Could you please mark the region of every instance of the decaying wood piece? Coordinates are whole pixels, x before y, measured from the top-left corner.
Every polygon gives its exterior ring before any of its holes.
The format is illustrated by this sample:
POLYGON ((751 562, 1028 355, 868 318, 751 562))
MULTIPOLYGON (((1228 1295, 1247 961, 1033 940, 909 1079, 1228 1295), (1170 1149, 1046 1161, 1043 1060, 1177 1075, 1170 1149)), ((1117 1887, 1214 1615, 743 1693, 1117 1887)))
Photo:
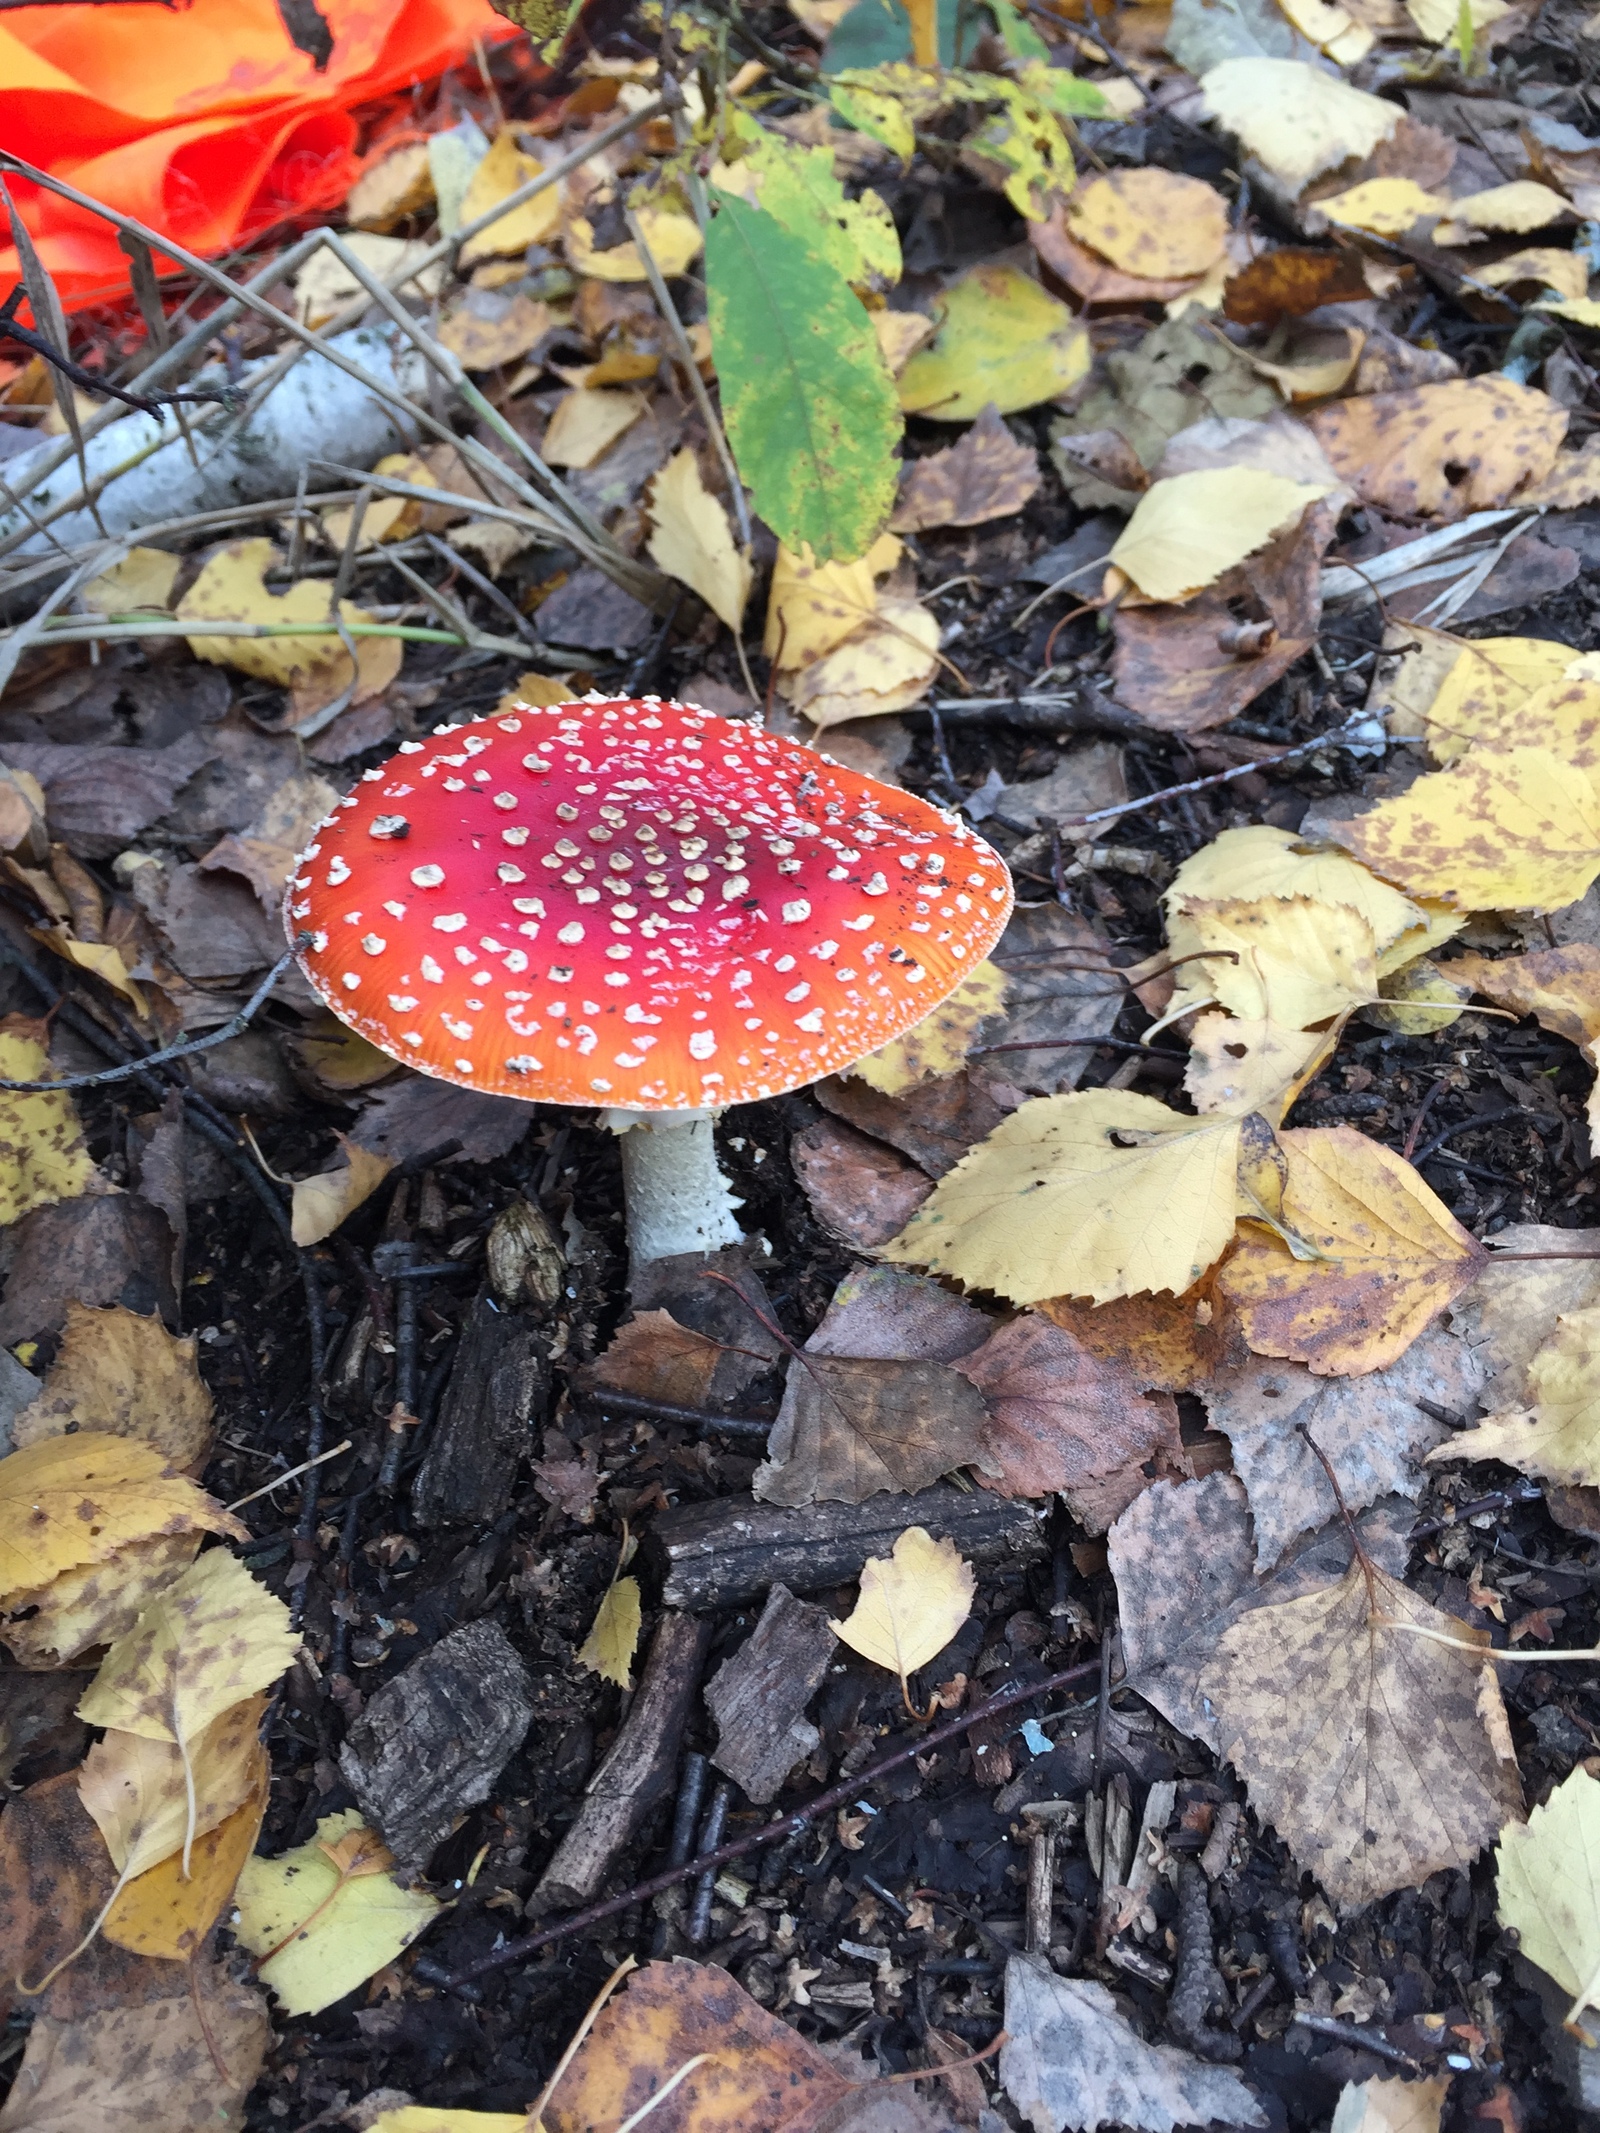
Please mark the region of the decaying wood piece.
POLYGON ((837 1644, 826 1609, 799 1600, 781 1583, 773 1588, 756 1629, 706 1686, 706 1702, 718 1725, 719 1739, 713 1762, 742 1787, 751 1801, 763 1806, 776 1797, 789 1771, 814 1750, 821 1738, 818 1729, 803 1717, 805 1706, 823 1679, 837 1644))
POLYGON ((612 1746, 592 1778, 577 1817, 551 1859, 527 1906, 530 1914, 585 1904, 595 1895, 612 1861, 635 1833, 650 1810, 673 1792, 680 1743, 710 1641, 711 1623, 686 1614, 669 1612, 661 1618, 630 1710, 612 1746))
POLYGON ((487 1799, 499 1775, 524 1736, 535 1711, 528 1672, 498 1624, 486 1618, 454 1630, 377 1692, 350 1728, 339 1757, 340 1769, 369 1823, 378 1829, 404 1872, 418 1873, 463 1812, 487 1799))
POLYGON ((641 1552, 662 1580, 663 1605, 694 1611, 742 1604, 781 1583, 792 1591, 815 1592, 856 1578, 868 1557, 889 1555, 897 1537, 909 1527, 922 1526, 935 1538, 950 1537, 968 1560, 978 1566, 1044 1556, 1049 1502, 1007 1500, 942 1484, 913 1494, 878 1494, 857 1505, 821 1503, 792 1508, 754 1503, 750 1498, 722 1499, 673 1509, 659 1517, 641 1552))

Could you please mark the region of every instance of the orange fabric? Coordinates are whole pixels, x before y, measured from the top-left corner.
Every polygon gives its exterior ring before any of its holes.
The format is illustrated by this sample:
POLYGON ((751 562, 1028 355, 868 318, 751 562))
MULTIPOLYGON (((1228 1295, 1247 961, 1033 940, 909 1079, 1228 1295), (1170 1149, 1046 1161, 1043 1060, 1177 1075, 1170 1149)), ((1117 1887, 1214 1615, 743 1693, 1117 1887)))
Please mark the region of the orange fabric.
MULTIPOLYGON (((272 0, 194 0, 179 12, 156 4, 51 5, 0 12, 0 141, 7 149, 202 254, 215 255, 297 210, 331 206, 341 199, 354 173, 357 134, 349 108, 417 85, 472 57, 474 37, 488 44, 515 33, 485 0, 321 0, 335 44, 325 73, 291 43, 272 0)), ((69 309, 126 291, 127 262, 109 225, 40 188, 12 178, 12 194, 69 309)), ((0 247, 0 292, 18 278, 16 251, 0 247)))

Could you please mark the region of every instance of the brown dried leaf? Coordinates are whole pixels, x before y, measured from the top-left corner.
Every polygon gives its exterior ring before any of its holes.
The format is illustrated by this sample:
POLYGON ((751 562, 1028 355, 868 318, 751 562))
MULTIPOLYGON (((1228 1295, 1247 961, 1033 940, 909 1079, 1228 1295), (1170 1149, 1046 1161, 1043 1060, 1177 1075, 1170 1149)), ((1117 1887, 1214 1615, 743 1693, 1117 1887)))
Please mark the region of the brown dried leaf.
MULTIPOLYGON (((116 1876, 102 1839, 78 1796, 78 1772, 74 1768, 12 1796, 0 1821, 0 1977, 10 1994, 17 1979, 34 1984, 75 1949, 112 1894, 116 1876)), ((33 2003, 42 2015, 72 2020, 99 2009, 135 2002, 170 1991, 170 1973, 98 1938, 71 1961, 33 2003)))
POLYGON ((866 1134, 831 1119, 821 1119, 806 1128, 791 1141, 790 1160, 816 1220, 827 1232, 861 1249, 874 1249, 897 1234, 932 1191, 932 1179, 913 1163, 866 1134))
POLYGON ((319 776, 296 772, 281 784, 246 830, 226 836, 198 862, 202 870, 224 869, 244 877, 273 917, 279 916, 287 883, 300 854, 312 840, 314 832, 339 803, 339 790, 319 776))
POLYGON ((780 1413, 769 1439, 769 1463, 759 1470, 752 1488, 759 1500, 794 1505, 820 1500, 859 1503, 878 1491, 916 1492, 956 1467, 984 1462, 985 1408, 980 1394, 953 1370, 939 1363, 801 1355, 792 1359, 780 1413))
POLYGON ((1279 1235, 1252 1221, 1243 1227, 1237 1249, 1217 1276, 1218 1293, 1237 1309, 1244 1336, 1255 1352, 1305 1361, 1319 1375, 1376 1371, 1395 1361, 1477 1273, 1485 1252, 1402 1157, 1350 1127, 1291 1129, 1278 1138, 1288 1164, 1280 1220, 1315 1256, 1296 1257, 1279 1235))
POLYGON ((1123 1361, 1145 1387, 1176 1392, 1195 1390, 1225 1369, 1234 1367, 1247 1353, 1239 1336, 1210 1301, 1210 1283, 1204 1283, 1179 1296, 1155 1294, 1111 1301, 1097 1307, 1070 1297, 1040 1301, 1034 1308, 1073 1336, 1090 1356, 1108 1362, 1123 1361))
POLYGON ((641 1313, 621 1327, 592 1367, 592 1377, 599 1385, 646 1395, 680 1407, 704 1407, 723 1348, 722 1344, 684 1326, 663 1309, 641 1313))
POLYGON ((983 1447, 1000 1476, 983 1484, 1006 1497, 1064 1495, 1072 1513, 1091 1535, 1103 1532, 1156 1475, 1186 1476, 1190 1470, 1180 1437, 1176 1405, 1169 1394, 1150 1395, 1127 1364, 1095 1357, 1064 1329, 1037 1315, 1025 1314, 994 1333, 982 1347, 953 1366, 981 1392, 989 1409, 983 1447))
POLYGON ((1222 308, 1227 319, 1243 325, 1271 325, 1283 318, 1301 316, 1325 304, 1366 301, 1370 295, 1360 255, 1352 250, 1281 246, 1261 254, 1226 281, 1222 308))
MULTIPOLYGON (((1578 1045, 1591 1069, 1599 1065, 1593 1048, 1600 1035, 1600 946, 1580 941, 1567 946, 1498 959, 1471 953, 1451 960, 1447 975, 1470 986, 1474 991, 1520 1015, 1532 1015, 1546 1028, 1578 1045)), ((1600 1129, 1600 1083, 1591 1087, 1587 1104, 1591 1133, 1600 1129)))
POLYGON ((15 1419, 12 1446, 18 1451, 45 1438, 86 1430, 136 1438, 154 1446, 179 1468, 198 1469, 210 1446, 214 1402, 197 1372, 195 1337, 173 1338, 159 1319, 117 1308, 95 1309, 69 1302, 61 1343, 40 1393, 15 1419))
POLYGON ((1516 1224, 1501 1231, 1475 1282, 1451 1305, 1450 1324, 1480 1354, 1488 1378, 1482 1395, 1484 1407, 1494 1410, 1514 1409, 1529 1404, 1528 1366, 1555 1329, 1557 1319, 1600 1305, 1600 1229, 1570 1230, 1549 1225, 1516 1224), (1538 1258, 1542 1254, 1582 1254, 1591 1256, 1538 1258))
POLYGON ((907 1156, 931 1180, 946 1174, 970 1148, 994 1129, 1006 1112, 969 1072, 944 1076, 891 1096, 853 1077, 830 1077, 812 1088, 818 1102, 836 1118, 907 1156))
POLYGON ((1014 438, 992 403, 953 447, 905 464, 890 528, 898 534, 949 525, 968 526, 1015 514, 1037 493, 1042 479, 1037 451, 1014 438))
POLYGON ((1568 413, 1544 393, 1492 374, 1395 392, 1348 399, 1316 410, 1305 419, 1340 474, 1365 501, 1398 518, 1431 516, 1449 519, 1506 504, 1521 487, 1541 481, 1551 470, 1568 422, 1568 413))
POLYGON ((1516 1771, 1496 1757, 1478 1709, 1478 1684, 1489 1637, 1429 1605, 1380 1568, 1356 1562, 1337 1585, 1287 1604, 1258 1608, 1223 1633, 1198 1685, 1215 1710, 1226 1757, 1247 1781, 1255 1810, 1278 1829, 1301 1866, 1315 1875, 1338 1905, 1354 1909, 1449 1866, 1467 1872, 1481 1849, 1524 1812, 1516 1771), (1429 1630, 1424 1638, 1392 1623, 1429 1630), (1471 1648, 1433 1641, 1441 1635, 1471 1648))

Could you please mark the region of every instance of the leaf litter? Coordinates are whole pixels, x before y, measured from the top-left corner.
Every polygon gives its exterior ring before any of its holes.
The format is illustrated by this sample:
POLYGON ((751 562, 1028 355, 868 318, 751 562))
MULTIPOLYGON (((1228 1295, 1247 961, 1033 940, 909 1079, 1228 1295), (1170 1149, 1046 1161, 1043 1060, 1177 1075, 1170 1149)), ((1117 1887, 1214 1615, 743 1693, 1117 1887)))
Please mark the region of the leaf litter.
MULTIPOLYGON (((60 455, 35 503, 86 569, 83 599, 34 620, 32 528, 6 523, 0 822, 17 955, 49 964, 4 1001, 13 1081, 226 1026, 275 956, 279 899, 341 792, 432 723, 591 689, 676 693, 824 740, 848 763, 961 810, 1010 859, 1022 904, 994 963, 888 1051, 810 1095, 750 1106, 722 1128, 746 1215, 772 1249, 725 1317, 692 1290, 627 1294, 612 1149, 582 1117, 528 1110, 497 1138, 381 1056, 324 1057, 332 1032, 281 979, 278 1005, 220 1049, 122 1089, 5 1096, 11 1363, 6 1638, 17 1664, 0 1710, 66 1690, 6 1809, 25 1916, 7 1921, 7 1955, 30 1985, 51 1968, 4 2123, 234 2112, 267 2028, 217 1928, 254 1953, 291 2064, 312 2019, 348 2058, 301 2060, 273 2115, 312 2116, 355 2090, 391 2103, 380 2122, 520 2123, 579 2024, 582 1997, 538 2002, 524 2052, 488 2002, 427 1995, 502 1946, 552 1846, 617 1792, 631 1712, 662 1708, 680 1548, 714 1564, 716 1663, 737 1655, 771 1585, 835 1608, 845 1649, 810 1705, 776 1811, 837 1775, 826 1865, 735 1866, 681 1907, 647 1912, 658 1961, 605 2011, 540 2109, 550 2127, 780 2122, 760 2096, 752 2038, 807 2089, 805 2127, 1233 2122, 1304 2108, 1432 2133, 1458 2041, 1451 2110, 1543 2111, 1561 2076, 1455 1911, 1497 1837, 1501 1913, 1561 1990, 1585 2002, 1580 1846, 1598 1532, 1586 1216, 1599 869, 1585 529, 1584 113, 1509 88, 1468 122, 1519 18, 1489 7, 1055 19, 999 8, 986 45, 957 51, 951 25, 869 2, 764 13, 760 46, 685 8, 530 76, 514 37, 479 57, 485 101, 468 124, 425 95, 346 216, 385 233, 357 252, 390 289, 429 251, 430 219, 486 225, 400 298, 396 342, 433 370, 371 447, 352 431, 297 497, 298 461, 219 522, 139 506, 124 562, 75 496, 46 363, 0 376, 0 420, 60 455), (413 1886, 328 1798, 342 1730, 446 1627, 483 1612, 539 1656, 542 1714, 413 1886), (684 1543, 674 1521, 786 1519, 789 1548, 720 1600, 721 1542, 684 1543), (183 2041, 158 2104, 115 2092, 152 2009, 183 2041), (1047 1817, 1062 1800, 1044 1921, 1012 1920, 1047 1817), (1000 1685, 1085 1668, 1085 1684, 964 1721, 1000 1685), (821 56, 803 95, 782 72, 734 74, 734 52, 821 56), (873 1757, 963 1721, 906 1767, 905 1791, 871 1774, 873 1757), (676 125, 650 103, 663 60, 693 85, 676 125), (1195 2055, 1196 1990, 1239 2071, 1195 2055)), ((708 1744, 694 1679, 640 1822, 630 1800, 595 1885, 622 1891, 660 1859, 664 1805, 708 1744)), ((331 252, 287 268, 320 347, 371 294, 331 252)), ((104 360, 98 315, 74 318, 74 350, 104 360)))

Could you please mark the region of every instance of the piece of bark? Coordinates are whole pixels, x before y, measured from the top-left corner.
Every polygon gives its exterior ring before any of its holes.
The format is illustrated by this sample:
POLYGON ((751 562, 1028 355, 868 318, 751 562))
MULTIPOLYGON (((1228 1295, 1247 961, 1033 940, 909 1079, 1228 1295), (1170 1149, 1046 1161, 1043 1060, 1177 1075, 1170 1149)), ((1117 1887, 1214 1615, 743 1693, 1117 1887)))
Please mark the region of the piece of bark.
POLYGON ((418 1523, 427 1528, 494 1519, 507 1507, 518 1462, 533 1448, 547 1408, 550 1382, 548 1330, 536 1313, 502 1310, 486 1291, 478 1297, 461 1342, 436 1428, 413 1487, 412 1508, 418 1523))
POLYGON ((630 1710, 610 1749, 591 1780, 577 1816, 547 1866, 527 1905, 529 1915, 585 1904, 595 1896, 611 1864, 639 1828, 647 1814, 674 1791, 679 1748, 710 1641, 711 1624, 685 1613, 666 1613, 659 1623, 630 1710))
POLYGON ((947 1483, 913 1494, 878 1494, 857 1505, 828 1502, 790 1508, 734 1498, 678 1507, 661 1515, 643 1544, 644 1559, 661 1578, 663 1605, 694 1610, 711 1610, 744 1603, 780 1583, 794 1590, 816 1592, 857 1578, 868 1557, 890 1555, 896 1538, 910 1526, 921 1526, 935 1538, 950 1537, 968 1560, 980 1566, 1040 1558, 1049 1552, 1044 1530, 1050 1504, 967 1493, 947 1483))
POLYGON ((351 1726, 339 1756, 339 1768, 369 1823, 378 1829, 403 1872, 417 1875, 463 1813, 487 1799, 503 1768, 524 1738, 534 1712, 529 1673, 502 1629, 487 1618, 452 1631, 377 1692, 351 1726))
POLYGON ((837 1643, 826 1609, 797 1599, 786 1586, 776 1584, 752 1636, 723 1664, 706 1688, 706 1702, 718 1725, 718 1747, 711 1761, 743 1788, 750 1801, 763 1806, 775 1798, 790 1770, 813 1751, 821 1739, 818 1729, 803 1717, 805 1706, 823 1679, 837 1643))

